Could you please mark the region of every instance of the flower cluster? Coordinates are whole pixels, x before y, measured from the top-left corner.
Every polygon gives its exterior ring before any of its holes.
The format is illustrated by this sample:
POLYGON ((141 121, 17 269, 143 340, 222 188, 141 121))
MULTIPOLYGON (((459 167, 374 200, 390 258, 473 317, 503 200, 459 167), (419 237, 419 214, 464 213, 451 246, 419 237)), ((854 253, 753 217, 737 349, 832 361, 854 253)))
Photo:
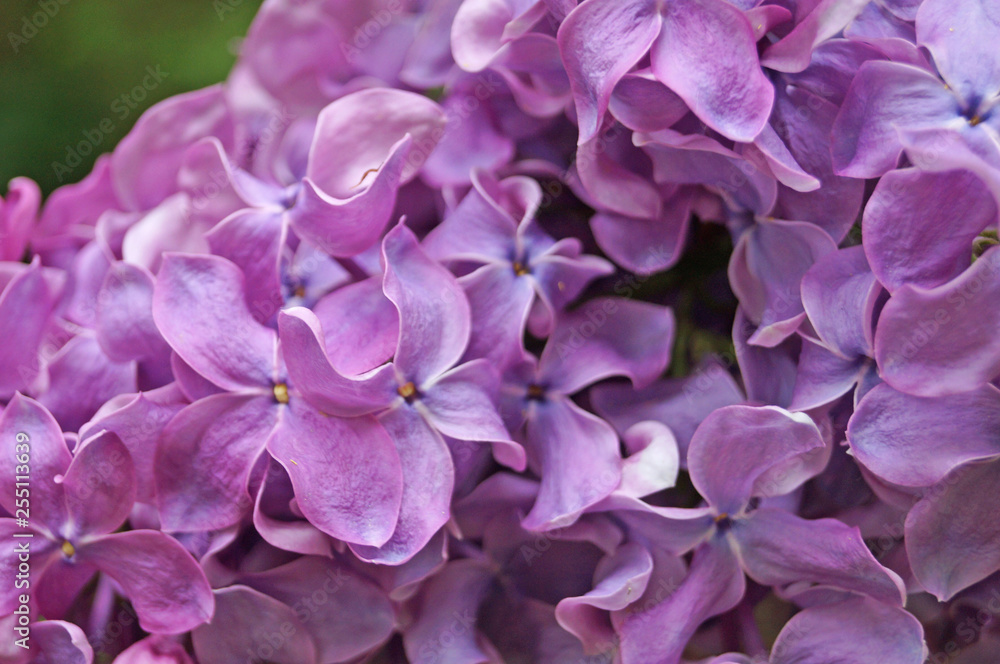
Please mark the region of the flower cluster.
POLYGON ((996 230, 1000 190, 1000 7, 983 0, 266 0, 226 83, 159 102, 83 180, 42 197, 33 181, 15 178, 0 206, 0 603, 0 661, 62 664, 405 664, 905 664, 994 662, 1000 647, 1000 269, 996 230))

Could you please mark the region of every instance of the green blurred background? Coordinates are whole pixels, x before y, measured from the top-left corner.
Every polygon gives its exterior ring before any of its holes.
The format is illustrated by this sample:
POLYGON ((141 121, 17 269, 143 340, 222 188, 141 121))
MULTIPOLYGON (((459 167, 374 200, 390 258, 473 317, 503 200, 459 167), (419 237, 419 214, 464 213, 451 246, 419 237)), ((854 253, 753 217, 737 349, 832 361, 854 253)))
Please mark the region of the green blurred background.
POLYGON ((52 162, 66 162, 67 148, 84 140, 83 131, 96 129, 103 120, 110 119, 114 127, 94 153, 84 157, 82 164, 63 176, 63 184, 84 178, 100 151, 110 151, 146 109, 164 98, 225 80, 241 41, 262 0, 29 0, 0 0, 0 193, 5 193, 8 180, 21 174, 37 181, 46 195, 60 184, 52 162), (165 75, 123 119, 121 95, 130 93, 157 65, 165 75), (43 26, 34 33, 25 24, 25 18, 43 26))

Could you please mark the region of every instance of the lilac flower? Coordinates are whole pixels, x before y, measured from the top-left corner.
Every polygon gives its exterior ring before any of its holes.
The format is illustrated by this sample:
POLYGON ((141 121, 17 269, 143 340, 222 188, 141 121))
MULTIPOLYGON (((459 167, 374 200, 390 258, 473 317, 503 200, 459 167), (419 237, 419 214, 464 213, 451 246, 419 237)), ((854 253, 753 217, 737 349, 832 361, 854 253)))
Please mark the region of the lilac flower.
POLYGON ((194 651, 201 664, 222 664, 250 657, 264 661, 299 662, 303 664, 328 664, 351 661, 371 651, 390 636, 396 621, 395 611, 385 592, 363 574, 335 559, 308 556, 262 571, 244 571, 236 573, 233 585, 214 590, 217 605, 216 620, 193 631, 194 651))
POLYGON ((547 336, 552 330, 556 315, 594 279, 612 272, 612 266, 598 257, 582 255, 581 243, 574 238, 556 241, 541 230, 534 218, 543 193, 535 181, 520 176, 498 181, 484 173, 474 173, 472 190, 455 211, 430 233, 424 243, 425 251, 438 260, 475 264, 478 269, 460 279, 470 303, 472 314, 472 336, 466 352, 466 359, 483 357, 502 369, 519 353, 526 327, 536 336, 547 336))
POLYGON ((214 393, 199 399, 178 413, 164 429, 155 460, 158 506, 165 529, 188 531, 217 529, 236 523, 251 505, 250 486, 252 468, 267 453, 284 466, 296 488, 299 506, 310 521, 330 535, 351 542, 381 544, 391 535, 399 508, 402 479, 397 453, 387 432, 371 417, 329 417, 308 402, 288 379, 283 358, 299 352, 293 339, 278 343, 278 334, 254 321, 244 300, 243 276, 234 264, 220 257, 167 255, 157 278, 153 309, 154 320, 167 342, 200 380, 211 383, 214 393))
POLYGON ((616 3, 605 0, 586 0, 566 17, 559 29, 559 45, 569 76, 580 124, 580 144, 586 143, 598 133, 611 93, 619 79, 649 52, 654 75, 681 97, 697 116, 720 133, 735 140, 750 141, 764 128, 773 102, 773 88, 761 70, 756 53, 756 43, 758 39, 749 20, 740 9, 720 0, 672 0, 663 6, 649 0, 616 3), (727 48, 721 52, 712 45, 726 40, 727 48))
POLYGON ((413 178, 443 132, 444 116, 438 105, 421 96, 396 90, 372 89, 342 97, 319 113, 305 164, 291 164, 290 182, 262 181, 231 165, 217 140, 197 144, 187 156, 192 166, 187 177, 203 182, 206 173, 223 173, 234 210, 206 235, 213 252, 235 262, 249 278, 251 300, 259 304, 260 319, 266 320, 285 303, 281 294, 281 266, 290 232, 333 256, 354 256, 375 244, 387 224, 395 203, 398 187, 413 178), (377 116, 370 113, 372 106, 381 109, 377 116), (332 154, 351 156, 329 160, 332 154))
POLYGON ((997 538, 988 513, 990 501, 986 499, 995 489, 1000 448, 997 426, 1000 421, 1000 392, 990 384, 961 394, 933 397, 915 396, 896 391, 888 385, 880 385, 871 391, 858 405, 849 425, 848 439, 856 457, 876 475, 893 484, 916 489, 916 502, 906 519, 906 548, 915 576, 926 589, 944 600, 997 570, 997 538))
POLYGON ((868 266, 863 247, 856 246, 826 254, 803 276, 801 287, 803 305, 815 335, 803 341, 791 406, 794 410, 810 410, 837 399, 856 385, 855 403, 880 381, 874 361, 874 319, 882 290, 868 266))
POLYGON ((73 623, 60 620, 45 620, 31 624, 28 642, 28 651, 30 655, 23 651, 11 653, 9 661, 17 663, 29 661, 33 664, 92 664, 94 653, 82 629, 73 623))
MULTIPOLYGON (((11 519, 3 519, 4 541, 3 563, 12 578, 18 562, 13 532, 31 531, 32 561, 40 575, 32 581, 32 610, 52 619, 63 616, 78 593, 97 571, 110 576, 132 602, 144 630, 156 633, 181 633, 211 619, 214 604, 207 581, 199 566, 177 542, 164 533, 147 530, 115 532, 127 519, 136 492, 134 471, 128 451, 115 434, 103 434, 80 442, 74 455, 70 454, 65 438, 52 416, 39 404, 18 394, 10 401, 0 419, 5 451, 3 465, 5 488, 4 508, 13 515, 14 481, 18 460, 17 441, 28 440, 31 482, 31 513, 28 529, 11 519)), ((18 592, 12 584, 3 601, 2 613, 9 613, 16 605, 18 592)))
POLYGON ((525 354, 523 360, 508 370, 503 391, 505 417, 512 432, 523 430, 532 470, 542 478, 538 498, 522 524, 529 530, 544 530, 572 523, 582 511, 610 494, 621 481, 621 461, 617 435, 608 423, 579 407, 569 396, 600 380, 612 376, 627 376, 637 388, 646 386, 662 373, 669 361, 669 350, 674 331, 674 318, 669 308, 612 297, 588 301, 578 309, 561 317, 539 358, 525 354))
POLYGON ((637 612, 625 612, 615 622, 621 639, 623 662, 647 661, 652 643, 659 662, 678 662, 685 642, 704 619, 732 608, 744 596, 744 571, 763 585, 786 586, 804 583, 867 594, 890 604, 902 604, 903 594, 902 580, 876 562, 856 531, 833 519, 806 521, 777 507, 757 506, 760 500, 782 495, 795 489, 825 465, 828 452, 816 426, 805 415, 795 415, 774 407, 729 406, 716 411, 700 425, 688 449, 688 466, 692 481, 709 505, 691 510, 646 507, 622 502, 621 506, 661 515, 673 528, 658 537, 670 541, 677 552, 696 547, 690 570, 674 594, 661 603, 637 612), (750 437, 758 442, 749 448, 745 442, 750 437))
POLYGON ((488 69, 495 71, 502 77, 520 107, 529 114, 544 117, 558 114, 565 108, 570 96, 570 85, 560 57, 560 50, 556 39, 542 30, 532 29, 547 17, 548 9, 544 3, 509 0, 499 3, 487 3, 476 0, 466 0, 461 4, 451 23, 451 44, 455 63, 465 71, 478 72, 488 69))
POLYGON ((506 465, 523 469, 524 453, 520 446, 512 442, 494 405, 498 376, 484 359, 459 364, 468 343, 471 326, 469 305, 457 280, 422 251, 411 231, 399 224, 383 240, 383 291, 399 312, 399 337, 392 363, 357 378, 344 378, 331 364, 323 344, 323 333, 314 314, 300 308, 283 312, 278 320, 282 338, 298 351, 285 356, 291 378, 304 397, 326 413, 351 416, 375 412, 393 440, 402 463, 403 495, 396 530, 386 542, 352 547, 363 558, 397 565, 415 555, 447 520, 455 473, 445 438, 492 444, 496 458, 506 465))
MULTIPOLYGON (((768 660, 772 664, 819 664, 832 661, 873 662, 885 662, 889 664, 919 664, 925 661, 928 652, 922 641, 923 631, 919 622, 904 610, 865 598, 854 597, 843 601, 806 608, 786 623, 777 637, 768 660)), ((751 664, 750 658, 736 654, 727 654, 709 660, 706 664, 751 664)))

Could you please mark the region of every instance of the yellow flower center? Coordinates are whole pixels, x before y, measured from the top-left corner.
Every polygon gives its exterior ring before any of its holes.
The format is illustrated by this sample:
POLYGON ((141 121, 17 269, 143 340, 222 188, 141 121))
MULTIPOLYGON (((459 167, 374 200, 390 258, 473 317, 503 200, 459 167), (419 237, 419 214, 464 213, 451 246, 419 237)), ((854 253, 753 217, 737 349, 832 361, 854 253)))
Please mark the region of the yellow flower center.
POLYGON ((66 557, 71 557, 75 555, 75 548, 70 541, 66 540, 61 544, 61 549, 63 553, 66 557))
POLYGON ((283 383, 274 384, 273 391, 275 400, 279 403, 284 404, 289 403, 289 395, 287 385, 283 383))
POLYGON ((397 391, 398 391, 399 395, 408 400, 416 396, 417 391, 415 386, 413 382, 407 382, 407 383, 399 387, 397 391))

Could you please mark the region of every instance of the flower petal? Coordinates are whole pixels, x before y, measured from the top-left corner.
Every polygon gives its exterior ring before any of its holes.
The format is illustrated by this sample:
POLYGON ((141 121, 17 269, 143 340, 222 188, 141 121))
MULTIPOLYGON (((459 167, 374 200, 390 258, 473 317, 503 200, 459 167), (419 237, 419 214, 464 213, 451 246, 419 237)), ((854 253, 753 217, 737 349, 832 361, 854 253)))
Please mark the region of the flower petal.
POLYGON ((9 515, 15 515, 15 479, 19 476, 30 475, 30 520, 44 525, 54 534, 66 522, 67 516, 62 487, 55 479, 64 475, 72 460, 63 433, 53 416, 38 402, 16 393, 0 416, 0 477, 3 483, 3 494, 0 498, 0 503, 9 515), (18 469, 19 465, 28 465, 29 474, 24 468, 18 469))
POLYGON ((925 70, 909 65, 884 61, 868 61, 861 66, 850 87, 833 128, 832 154, 834 168, 838 174, 858 178, 877 177, 894 168, 902 151, 896 127, 914 128, 940 126, 959 115, 958 102, 937 77, 925 70))
POLYGON ((42 368, 37 358, 39 343, 46 327, 57 296, 44 276, 40 262, 37 258, 29 267, 21 271, 0 290, 0 335, 5 341, 0 347, 0 398, 7 398, 16 390, 27 389, 42 368))
POLYGON ((766 497, 782 495, 793 490, 825 467, 827 449, 819 430, 809 417, 800 413, 791 413, 775 406, 760 407, 735 405, 721 408, 705 418, 694 435, 688 450, 688 466, 692 482, 699 492, 719 513, 735 514, 741 511, 752 496, 766 497))
POLYGON ((806 520, 777 508, 761 508, 746 518, 734 520, 732 530, 743 566, 749 576, 763 585, 781 585, 806 582, 862 593, 884 602, 901 606, 905 597, 905 588, 899 576, 879 564, 866 546, 858 529, 850 527, 835 519, 806 520))
POLYGON ((277 405, 270 397, 247 395, 221 394, 199 400, 177 414, 163 432, 157 451, 155 464, 157 499, 161 520, 165 530, 186 532, 219 529, 236 523, 253 506, 247 488, 251 468, 261 453, 277 421, 277 405))
POLYGON ((450 562, 423 586, 419 607, 414 620, 404 633, 403 637, 408 659, 412 664, 487 664, 492 661, 480 648, 475 625, 480 604, 485 598, 495 577, 488 565, 473 558, 450 562))
POLYGON ((324 413, 348 417, 371 413, 387 406, 398 397, 398 385, 392 366, 386 365, 359 378, 345 377, 334 368, 323 344, 324 333, 314 313, 300 306, 280 312, 278 320, 283 355, 294 389, 316 408, 324 413))
POLYGON ((280 268, 281 253, 286 243, 287 228, 282 211, 274 209, 264 210, 242 210, 231 215, 215 226, 206 236, 212 253, 233 262, 244 274, 245 297, 251 311, 258 321, 267 321, 285 303, 281 291, 280 268))
POLYGON ((746 582, 735 555, 726 543, 713 542, 704 545, 696 550, 687 575, 671 594, 650 606, 649 602, 641 601, 613 616, 621 642, 621 658, 623 664, 645 664, 651 662, 659 664, 677 664, 688 641, 703 621, 733 608, 744 595, 746 582))
POLYGON ((579 144, 587 143, 599 130, 612 93, 617 83, 647 52, 661 30, 661 20, 656 3, 649 0, 590 0, 578 5, 565 19, 559 27, 558 42, 573 93, 580 130, 579 144))
POLYGON ((581 512, 609 495, 621 483, 621 460, 617 435, 607 423, 581 408, 565 397, 557 396, 534 404, 528 420, 526 443, 532 466, 541 477, 541 485, 536 502, 521 524, 527 530, 546 530, 571 523, 576 520, 581 512))
POLYGON ((462 289, 453 275, 434 261, 421 249, 415 235, 401 223, 388 233, 384 239, 382 251, 385 268, 383 290, 400 312, 400 336, 394 362, 405 378, 419 385, 447 370, 459 360, 467 345, 471 328, 471 316, 468 302, 462 289))
POLYGON ((548 341, 540 359, 539 375, 549 388, 565 394, 572 394, 593 383, 611 376, 627 376, 638 389, 649 384, 665 370, 669 362, 675 324, 673 314, 670 308, 622 298, 598 298, 587 302, 560 320, 548 341))
POLYGON ((397 346, 399 335, 399 319, 397 310, 382 292, 380 279, 372 278, 341 287, 318 301, 312 309, 321 324, 325 339, 325 347, 331 364, 339 372, 351 376, 367 372, 390 360, 397 346))
POLYGON ((354 193, 353 189, 362 182, 370 169, 381 169, 387 158, 406 135, 411 137, 415 153, 421 155, 421 159, 409 159, 400 173, 394 180, 394 187, 410 182, 443 133, 446 119, 441 107, 422 94, 386 88, 372 88, 347 95, 328 105, 320 112, 312 145, 310 149, 307 173, 309 180, 327 195, 340 199, 349 199, 354 193))
POLYGON ((674 0, 664 6, 663 28, 652 49, 651 57, 652 69, 657 78, 678 94, 698 117, 718 132, 735 141, 750 142, 762 131, 772 110, 774 89, 760 67, 757 54, 756 37, 748 19, 739 9, 722 0, 674 0))
POLYGON ((492 443, 497 460, 517 470, 523 470, 526 462, 524 449, 512 440, 495 405, 496 395, 499 385, 499 378, 490 364, 484 360, 474 360, 449 371, 424 388, 420 403, 425 407, 427 420, 443 435, 462 441, 478 441, 492 443))
POLYGON ((970 463, 955 470, 933 488, 911 509, 905 524, 906 549, 914 574, 922 586, 942 601, 947 601, 959 591, 989 576, 1000 568, 1000 533, 995 508, 990 498, 1000 493, 1000 462, 970 463))
POLYGON ((159 272, 153 300, 153 315, 160 332, 178 355, 198 373, 224 389, 233 390, 264 386, 270 389, 275 360, 276 334, 255 320, 244 298, 244 277, 236 265, 222 257, 166 254, 159 272))
POLYGON ((362 575, 345 565, 334 560, 312 556, 306 556, 266 571, 242 576, 240 582, 295 608, 303 623, 317 645, 319 662, 351 662, 390 638, 397 622, 394 609, 384 591, 362 575), (312 601, 313 610, 304 611, 303 598, 323 598, 312 601))
POLYGON ((331 536, 347 542, 376 546, 384 544, 394 531, 403 489, 403 476, 398 455, 391 439, 374 417, 341 418, 324 415, 296 399, 284 413, 267 443, 268 450, 285 469, 291 479, 299 508, 309 521, 331 536))
POLYGON ((201 664, 226 664, 246 658, 249 652, 253 660, 259 657, 275 664, 313 664, 317 661, 316 644, 298 618, 297 612, 280 601, 260 592, 240 585, 215 590, 215 611, 211 622, 194 630, 192 636, 195 654, 201 664))
POLYGON ((116 434, 106 432, 81 443, 62 481, 66 503, 71 522, 79 534, 101 534, 115 531, 125 522, 135 501, 136 486, 134 466, 128 450, 116 434))
POLYGON ((211 620, 214 609, 214 599, 208 582, 200 566, 176 540, 161 532, 141 530, 105 535, 87 542, 79 547, 76 554, 81 561, 93 565, 112 578, 120 585, 136 610, 141 628, 151 633, 176 634, 188 631, 211 620))
POLYGON ((956 4, 945 0, 927 0, 921 4, 916 16, 917 42, 931 52, 936 67, 946 81, 961 98, 968 100, 993 99, 1000 91, 1000 58, 994 46, 1000 37, 1000 12, 992 2, 980 0, 956 4))
POLYGON ((865 598, 852 598, 843 602, 809 608, 797 614, 782 628, 772 649, 771 664, 827 664, 832 661, 855 662, 876 662, 887 664, 920 664, 926 660, 922 626, 916 618, 902 609, 865 598))
POLYGON ((352 551, 362 559, 383 564, 397 565, 407 561, 419 552, 450 517, 450 503, 454 482, 454 469, 449 450, 440 434, 428 424, 416 410, 407 406, 400 406, 381 415, 379 419, 395 443, 403 474, 403 492, 398 522, 391 538, 381 547, 351 545, 352 551))
POLYGON ((94 652, 83 630, 75 624, 59 620, 46 620, 32 625, 31 630, 31 649, 33 653, 32 664, 92 664, 94 652))
POLYGON ((907 285, 898 288, 881 313, 875 337, 875 354, 883 379, 897 389, 921 396, 953 394, 974 389, 990 381, 1000 374, 1000 308, 993 306, 1000 294, 1000 248, 992 248, 958 277, 939 287, 928 289, 907 285))
POLYGON ((860 463, 886 481, 903 486, 929 486, 938 482, 959 465, 1000 455, 1000 390, 990 385, 956 395, 929 398, 908 395, 883 384, 872 389, 858 405, 849 423, 847 434, 852 451, 860 463))
POLYGON ((938 286, 956 277, 968 267, 972 243, 978 234, 996 219, 997 207, 989 191, 975 175, 966 171, 927 172, 908 167, 889 172, 880 179, 866 206, 862 225, 864 247, 874 273, 891 293, 907 283, 926 288, 938 286))
POLYGON ((583 596, 563 598, 556 606, 555 615, 560 625, 581 640, 587 652, 596 652, 601 645, 613 641, 614 635, 608 615, 609 611, 624 609, 643 595, 653 571, 653 559, 645 548, 634 542, 629 542, 601 560, 595 572, 595 586, 583 596))

